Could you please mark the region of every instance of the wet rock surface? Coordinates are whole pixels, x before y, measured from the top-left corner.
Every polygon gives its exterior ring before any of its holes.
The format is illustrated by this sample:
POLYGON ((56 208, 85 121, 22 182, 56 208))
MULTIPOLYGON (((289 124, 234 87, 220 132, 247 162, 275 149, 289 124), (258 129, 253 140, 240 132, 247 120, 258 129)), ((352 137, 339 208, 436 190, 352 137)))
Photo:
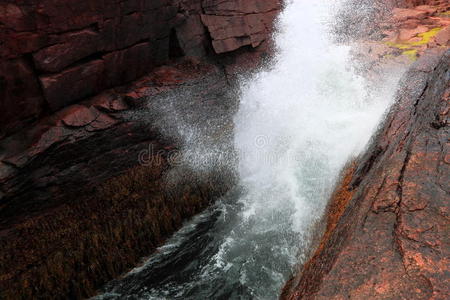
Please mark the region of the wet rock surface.
MULTIPOLYGON (((233 172, 212 156, 208 167, 193 165, 196 161, 183 158, 182 154, 189 146, 183 126, 190 126, 195 143, 206 149, 229 144, 232 128, 231 117, 236 107, 233 83, 237 73, 248 71, 259 65, 270 53, 270 29, 281 4, 277 1, 215 1, 193 0, 148 1, 32 1, 2 1, 0 8, 0 299, 77 299, 92 296, 102 284, 135 266, 143 256, 148 255, 189 218, 198 213, 227 191, 234 181, 233 172), (226 34, 228 48, 215 47, 216 27, 227 20, 233 20, 233 30, 226 34)), ((216 149, 230 159, 232 148, 216 149)))
POLYGON ((227 1, 187 0, 153 1, 144 0, 108 1, 90 1, 81 3, 73 0, 55 1, 8 1, 0 2, 0 73, 1 101, 0 136, 13 134, 33 121, 109 88, 133 81, 175 57, 194 56, 204 59, 222 53, 233 51, 244 46, 256 47, 268 39, 272 24, 280 5, 279 0, 227 1))
POLYGON ((360 64, 363 76, 367 77, 380 72, 393 65, 408 65, 417 60, 428 49, 449 47, 450 33, 450 7, 447 1, 424 1, 419 5, 414 5, 407 1, 391 1, 380 0, 376 1, 348 1, 338 13, 336 23, 334 27, 336 40, 340 41, 351 42, 355 60, 360 64))
POLYGON ((328 228, 316 252, 300 273, 287 284, 282 295, 283 299, 446 299, 450 293, 448 284, 449 248, 449 213, 450 193, 448 186, 450 173, 448 141, 450 134, 448 121, 450 108, 450 51, 436 50, 426 54, 414 64, 405 76, 399 91, 396 103, 366 153, 360 159, 350 182, 344 180, 342 189, 348 190, 331 200, 347 204, 337 222, 328 228), (343 201, 339 198, 343 195, 349 199, 343 201))
MULTIPOLYGON (((2 299, 61 298, 81 298, 93 295, 101 285, 135 265, 183 224, 184 220, 198 213, 233 185, 233 172, 213 157, 208 161, 208 167, 196 172, 193 166, 196 156, 184 162, 182 152, 189 147, 184 137, 179 135, 180 127, 186 126, 198 134, 194 143, 208 143, 208 148, 217 145, 229 145, 232 127, 231 118, 237 104, 224 71, 216 66, 186 60, 177 64, 164 66, 130 85, 107 91, 96 97, 68 107, 41 121, 27 131, 9 137, 0 142, 1 151, 0 262, 0 283, 2 299)), ((225 148, 220 150, 227 158, 231 157, 232 148, 225 148)))

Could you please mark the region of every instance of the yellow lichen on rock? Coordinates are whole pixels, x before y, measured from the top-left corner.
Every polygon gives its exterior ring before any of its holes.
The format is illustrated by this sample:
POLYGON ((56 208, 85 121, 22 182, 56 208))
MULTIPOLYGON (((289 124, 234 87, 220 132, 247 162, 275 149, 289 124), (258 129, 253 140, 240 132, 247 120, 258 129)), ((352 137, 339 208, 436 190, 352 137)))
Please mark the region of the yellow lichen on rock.
POLYGON ((408 50, 401 53, 404 55, 409 57, 407 58, 409 58, 413 61, 417 60, 417 57, 418 53, 417 49, 411 49, 413 50, 408 50))
POLYGON ((436 27, 424 33, 421 33, 417 35, 422 38, 422 40, 417 42, 412 42, 411 45, 414 46, 419 46, 424 45, 429 43, 431 39, 432 38, 443 28, 441 27, 436 27))
POLYGON ((442 27, 436 27, 428 31, 418 34, 415 36, 421 38, 421 40, 412 42, 413 41, 408 41, 396 42, 388 41, 384 43, 391 47, 403 50, 402 55, 408 56, 411 60, 415 61, 417 59, 418 53, 419 48, 430 43, 431 39, 437 35, 440 30, 442 30, 442 27))

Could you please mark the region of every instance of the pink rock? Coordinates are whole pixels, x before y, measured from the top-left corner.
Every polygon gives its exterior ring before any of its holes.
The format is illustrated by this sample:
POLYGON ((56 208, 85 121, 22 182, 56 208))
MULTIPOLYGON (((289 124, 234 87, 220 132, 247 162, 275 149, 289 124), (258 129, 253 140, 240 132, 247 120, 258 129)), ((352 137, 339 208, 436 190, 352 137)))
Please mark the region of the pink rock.
POLYGON ((89 131, 95 131, 104 130, 111 127, 119 122, 118 120, 114 119, 106 114, 102 113, 100 113, 96 119, 86 126, 86 130, 89 131))
POLYGON ((429 30, 428 27, 424 26, 419 26, 413 29, 402 29, 401 28, 400 33, 398 38, 401 40, 409 40, 414 37, 421 33, 427 32, 429 30))
POLYGON ((433 14, 437 12, 438 8, 438 7, 427 5, 418 5, 420 6, 416 6, 415 9, 425 11, 429 13, 429 14, 433 14))
POLYGON ((100 114, 98 110, 93 107, 89 108, 83 105, 72 105, 64 110, 61 114, 62 118, 61 119, 63 124, 67 126, 74 127, 82 127, 87 125, 97 119, 100 114))
POLYGON ((426 17, 428 13, 425 11, 421 10, 409 9, 399 8, 395 8, 393 9, 394 19, 397 21, 404 21, 408 19, 422 19, 426 17))
MULTIPOLYGON (((421 25, 422 21, 417 19, 406 19, 408 20, 404 21, 400 24, 398 25, 402 28, 408 29, 412 29, 416 28, 421 25)), ((397 25, 396 27, 398 27, 397 25)))
POLYGON ((114 93, 110 92, 106 91, 108 92, 104 92, 97 96, 92 99, 91 102, 93 105, 101 110, 105 110, 110 112, 114 112, 126 110, 128 109, 128 107, 121 97, 114 93))
POLYGON ((436 43, 442 46, 445 46, 449 45, 450 37, 450 26, 448 26, 443 29, 439 31, 435 37, 435 39, 436 43))

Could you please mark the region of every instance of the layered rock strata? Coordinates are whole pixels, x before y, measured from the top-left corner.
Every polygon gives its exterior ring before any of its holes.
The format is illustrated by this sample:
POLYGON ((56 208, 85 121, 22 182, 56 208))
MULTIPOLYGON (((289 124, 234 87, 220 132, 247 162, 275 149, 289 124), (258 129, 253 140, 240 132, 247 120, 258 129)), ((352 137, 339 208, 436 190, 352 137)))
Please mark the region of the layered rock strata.
POLYGON ((106 89, 132 81, 147 73, 153 68, 179 56, 195 56, 203 58, 218 53, 226 53, 245 46, 257 47, 268 38, 274 18, 281 5, 278 0, 265 1, 261 0, 242 1, 232 0, 223 1, 209 0, 170 0, 80 1, 69 0, 59 1, 48 0, 12 1, 0 2, 0 114, 0 137, 16 132, 31 122, 106 89))
POLYGON ((225 193, 233 183, 233 155, 230 143, 232 128, 231 118, 237 105, 233 87, 234 74, 254 68, 269 54, 270 31, 279 5, 279 1, 216 1, 194 0, 150 1, 30 1, 2 1, 0 8, 0 299, 79 299, 92 296, 102 284, 128 270, 149 254, 188 219, 225 193), (206 155, 206 162, 196 161, 198 148, 214 150, 222 156, 206 155))

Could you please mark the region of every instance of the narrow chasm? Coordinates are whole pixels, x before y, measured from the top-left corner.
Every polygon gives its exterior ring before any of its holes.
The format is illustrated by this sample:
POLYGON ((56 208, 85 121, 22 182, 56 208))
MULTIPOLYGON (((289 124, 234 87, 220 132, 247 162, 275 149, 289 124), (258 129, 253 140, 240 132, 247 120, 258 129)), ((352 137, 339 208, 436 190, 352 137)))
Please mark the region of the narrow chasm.
POLYGON ((154 299, 443 299, 450 292, 448 286, 450 171, 449 167, 450 39, 449 5, 446 1, 338 0, 199 1, 195 0, 147 1, 94 2, 88 5, 63 0, 61 5, 13 2, 0 5, 0 96, 0 282, 0 299, 46 299, 141 300, 154 299))

